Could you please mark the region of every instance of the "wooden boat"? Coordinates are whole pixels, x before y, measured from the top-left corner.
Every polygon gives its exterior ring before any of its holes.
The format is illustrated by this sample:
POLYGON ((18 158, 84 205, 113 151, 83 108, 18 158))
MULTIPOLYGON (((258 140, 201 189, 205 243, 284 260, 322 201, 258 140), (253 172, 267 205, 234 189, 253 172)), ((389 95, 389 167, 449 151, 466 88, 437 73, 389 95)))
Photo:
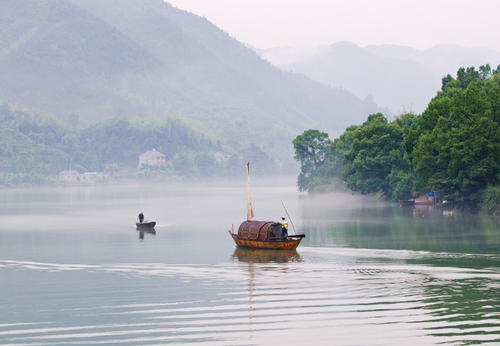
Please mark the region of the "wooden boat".
POLYGON ((295 250, 305 236, 304 234, 294 235, 289 236, 282 240, 257 240, 243 239, 238 236, 238 234, 231 233, 231 230, 229 232, 235 242, 237 246, 241 247, 250 248, 263 249, 286 250, 295 250))
POLYGON ((137 229, 138 228, 154 228, 156 224, 156 222, 154 221, 148 221, 150 222, 145 222, 139 223, 141 222, 136 222, 137 229))
POLYGON ((281 223, 270 221, 259 221, 251 220, 254 216, 254 214, 251 202, 250 191, 249 164, 247 163, 248 192, 247 207, 247 220, 242 223, 241 224, 238 229, 238 234, 234 233, 234 229, 230 230, 229 233, 238 247, 265 249, 286 250, 295 250, 301 241, 306 236, 303 234, 289 235, 285 237, 282 237, 282 227, 281 223))
POLYGON ((304 234, 294 235, 290 235, 284 238, 282 236, 282 226, 280 223, 272 221, 259 221, 247 220, 240 225, 237 234, 229 230, 229 232, 237 246, 241 247, 267 249, 294 250, 305 236, 304 234))

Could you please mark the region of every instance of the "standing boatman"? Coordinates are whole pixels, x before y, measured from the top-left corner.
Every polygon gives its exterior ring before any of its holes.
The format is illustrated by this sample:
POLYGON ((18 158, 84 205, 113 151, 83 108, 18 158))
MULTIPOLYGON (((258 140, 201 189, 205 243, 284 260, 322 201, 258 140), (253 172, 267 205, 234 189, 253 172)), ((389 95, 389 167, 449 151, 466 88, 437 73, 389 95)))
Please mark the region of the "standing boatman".
POLYGON ((282 238, 285 239, 288 235, 288 223, 283 215, 281 222, 282 226, 282 238))
POLYGON ((144 216, 143 212, 140 212, 138 216, 138 219, 141 224, 144 220, 144 216))

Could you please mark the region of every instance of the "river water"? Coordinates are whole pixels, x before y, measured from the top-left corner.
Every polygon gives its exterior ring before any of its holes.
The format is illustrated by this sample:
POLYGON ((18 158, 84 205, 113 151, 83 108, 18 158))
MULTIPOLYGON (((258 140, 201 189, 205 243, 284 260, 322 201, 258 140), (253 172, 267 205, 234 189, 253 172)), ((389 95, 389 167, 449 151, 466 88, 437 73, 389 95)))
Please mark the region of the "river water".
POLYGON ((344 345, 500 344, 500 222, 494 218, 457 213, 446 216, 440 210, 404 208, 345 193, 311 196, 297 192, 291 179, 257 180, 253 182, 252 197, 257 220, 279 219, 283 213, 281 199, 285 202, 298 233, 305 233, 306 237, 295 252, 236 249, 226 230, 236 228, 245 216, 246 192, 245 182, 133 184, 124 185, 0 190, 0 344, 22 345, 157 344, 273 345, 277 344, 344 345), (135 216, 142 210, 148 219, 157 221, 156 234, 135 230, 135 216))

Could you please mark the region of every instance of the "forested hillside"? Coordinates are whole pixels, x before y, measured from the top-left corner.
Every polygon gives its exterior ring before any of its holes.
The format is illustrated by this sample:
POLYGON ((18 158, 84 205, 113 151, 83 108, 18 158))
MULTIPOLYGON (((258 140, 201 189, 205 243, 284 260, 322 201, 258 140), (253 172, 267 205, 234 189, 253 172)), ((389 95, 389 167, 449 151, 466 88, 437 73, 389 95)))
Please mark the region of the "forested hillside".
POLYGON ((316 130, 308 130, 294 140, 296 159, 301 162, 302 170, 298 182, 300 189, 311 191, 330 189, 344 182, 349 189, 365 194, 374 193, 396 200, 409 198, 429 190, 439 191, 443 199, 448 201, 452 206, 474 209, 480 207, 493 211, 500 202, 500 68, 493 69, 488 65, 483 65, 477 71, 474 67, 458 69, 456 78, 448 75, 442 79, 442 88, 421 115, 405 114, 390 122, 382 113, 370 115, 362 125, 349 127, 345 133, 331 142, 327 134, 316 130))
MULTIPOLYGON (((216 155, 223 150, 219 144, 196 132, 175 119, 166 119, 158 121, 131 120, 115 118, 81 129, 74 129, 51 117, 30 112, 3 105, 0 110, 0 184, 35 183, 43 183, 63 170, 73 169, 81 172, 105 170, 107 165, 119 170, 133 169, 137 167, 139 154, 154 148, 166 155, 168 164, 166 170, 169 174, 190 177, 197 176, 226 175, 241 167, 243 158, 234 153, 222 160, 217 160, 216 155)), ((265 154, 255 149, 252 158, 262 166, 272 170, 274 164, 265 154)))
POLYGON ((80 0, 6 0, 0 2, 0 73, 7 83, 0 83, 0 101, 54 114, 57 119, 78 119, 79 126, 86 126, 110 118, 141 118, 154 119, 168 117, 181 118, 186 124, 214 140, 219 140, 242 153, 255 146, 273 155, 274 160, 283 161, 290 151, 289 141, 295 133, 308 127, 320 125, 333 133, 341 133, 347 124, 361 122, 364 115, 377 110, 373 102, 361 100, 342 89, 326 87, 305 77, 281 71, 261 59, 252 51, 203 18, 174 8, 161 0, 124 0, 114 1, 80 0))

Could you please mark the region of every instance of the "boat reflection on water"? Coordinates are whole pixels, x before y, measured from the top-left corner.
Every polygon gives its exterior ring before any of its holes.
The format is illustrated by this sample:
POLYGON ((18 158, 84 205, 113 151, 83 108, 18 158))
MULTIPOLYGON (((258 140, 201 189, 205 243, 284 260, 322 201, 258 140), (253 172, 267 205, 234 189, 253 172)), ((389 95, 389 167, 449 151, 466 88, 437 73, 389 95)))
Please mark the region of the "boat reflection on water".
POLYGON ((255 313, 255 292, 262 284, 261 280, 271 271, 276 271, 282 273, 287 271, 288 264, 303 261, 295 249, 291 250, 284 250, 262 249, 237 247, 232 256, 233 261, 239 263, 243 271, 247 272, 248 296, 248 330, 251 341, 253 337, 255 313))
POLYGON ((265 249, 243 248, 237 247, 232 255, 233 261, 252 263, 269 263, 271 262, 278 263, 301 262, 301 257, 295 249, 291 250, 279 250, 265 249))
POLYGON ((149 228, 137 227, 136 229, 139 233, 139 239, 143 240, 144 238, 144 234, 149 234, 153 236, 157 235, 156 234, 156 230, 153 228, 149 228))

